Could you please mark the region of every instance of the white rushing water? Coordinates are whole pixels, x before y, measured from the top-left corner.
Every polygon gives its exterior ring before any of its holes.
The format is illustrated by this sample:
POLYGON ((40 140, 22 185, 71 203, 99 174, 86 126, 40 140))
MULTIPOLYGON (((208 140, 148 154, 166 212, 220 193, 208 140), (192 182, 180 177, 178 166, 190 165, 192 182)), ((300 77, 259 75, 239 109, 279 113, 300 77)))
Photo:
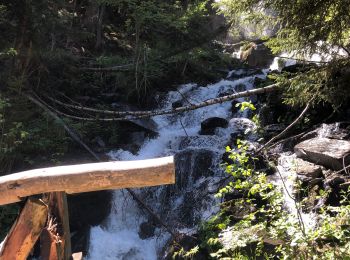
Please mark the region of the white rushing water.
MULTIPOLYGON (((202 219, 208 218, 218 209, 213 195, 217 190, 216 184, 224 175, 219 165, 221 156, 233 130, 232 127, 216 129, 215 135, 199 135, 201 121, 211 117, 232 118, 231 102, 214 105, 176 115, 157 116, 153 119, 157 125, 159 136, 154 139, 146 140, 136 156, 127 151, 121 150, 110 151, 109 156, 115 160, 131 160, 161 157, 178 153, 182 154, 177 163, 177 182, 174 188, 168 187, 141 189, 136 191, 152 209, 171 225, 176 227, 179 232, 191 232, 197 227, 192 222, 199 223, 198 216, 202 219), (200 159, 207 153, 211 153, 213 158, 210 169, 214 173, 210 176, 205 176, 198 173, 197 164, 206 163, 207 159, 200 159), (187 213, 190 217, 180 216, 187 213), (181 221, 186 222, 190 222, 183 225, 181 221), (190 221, 193 217, 197 221, 190 221), (189 151, 189 156, 185 151, 189 151)), ((103 225, 97 226, 91 229, 88 259, 125 259, 150 260, 162 258, 162 248, 170 237, 167 232, 157 227, 154 236, 142 240, 139 236, 140 224, 148 221, 148 216, 137 204, 125 190, 115 191, 110 215, 103 225)), ((229 72, 230 76, 239 74, 240 79, 224 79, 215 84, 208 85, 204 87, 193 84, 182 85, 177 91, 169 92, 161 108, 165 109, 170 108, 175 101, 183 100, 184 105, 198 102, 239 91, 252 88, 255 77, 266 78, 267 69, 260 74, 242 78, 243 70, 229 72)))

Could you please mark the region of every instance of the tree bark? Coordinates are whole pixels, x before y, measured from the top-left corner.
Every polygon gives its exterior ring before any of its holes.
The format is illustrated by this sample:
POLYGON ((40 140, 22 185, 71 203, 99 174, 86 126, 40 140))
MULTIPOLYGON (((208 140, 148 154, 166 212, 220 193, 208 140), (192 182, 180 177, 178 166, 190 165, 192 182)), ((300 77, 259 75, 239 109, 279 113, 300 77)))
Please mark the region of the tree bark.
POLYGON ((98 17, 96 31, 96 40, 95 49, 99 50, 101 46, 102 42, 102 30, 103 18, 105 10, 105 5, 103 4, 99 6, 98 13, 98 17))

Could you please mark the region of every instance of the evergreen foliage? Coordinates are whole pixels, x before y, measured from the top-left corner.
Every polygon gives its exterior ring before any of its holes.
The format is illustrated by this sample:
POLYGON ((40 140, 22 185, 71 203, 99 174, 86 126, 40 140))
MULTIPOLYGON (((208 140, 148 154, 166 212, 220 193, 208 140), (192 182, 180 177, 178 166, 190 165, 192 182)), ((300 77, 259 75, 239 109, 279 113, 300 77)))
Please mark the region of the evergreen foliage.
POLYGON ((305 72, 281 75, 278 78, 282 85, 288 103, 294 105, 304 105, 311 100, 315 103, 330 103, 335 109, 349 99, 349 85, 346 83, 349 77, 350 33, 350 2, 346 0, 337 1, 307 0, 296 1, 286 0, 249 0, 245 1, 233 0, 222 0, 215 4, 221 12, 233 22, 233 28, 240 24, 257 25, 258 29, 258 36, 263 37, 265 28, 272 28, 275 33, 267 40, 267 44, 275 54, 288 53, 293 54, 298 58, 306 60, 315 53, 320 53, 324 56, 328 56, 328 61, 319 63, 317 67, 305 72))

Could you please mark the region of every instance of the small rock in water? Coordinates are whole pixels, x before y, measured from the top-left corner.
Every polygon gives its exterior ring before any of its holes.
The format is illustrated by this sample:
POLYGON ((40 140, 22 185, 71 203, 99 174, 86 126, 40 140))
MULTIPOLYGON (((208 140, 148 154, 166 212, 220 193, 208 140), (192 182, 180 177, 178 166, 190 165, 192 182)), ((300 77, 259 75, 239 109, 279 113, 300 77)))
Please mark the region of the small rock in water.
POLYGON ((172 105, 173 110, 174 109, 180 107, 184 106, 183 105, 183 102, 180 100, 173 102, 172 105))
POLYGON ((154 236, 155 230, 155 226, 152 224, 148 222, 143 222, 140 226, 139 231, 139 235, 141 239, 146 239, 154 236))
POLYGON ((205 120, 201 123, 201 129, 200 134, 203 135, 211 135, 215 134, 215 129, 218 127, 226 128, 228 126, 228 122, 226 119, 218 117, 212 117, 205 120))
POLYGON ((302 142, 298 144, 293 148, 295 152, 298 157, 326 167, 335 170, 339 170, 350 163, 350 141, 341 140, 325 138, 314 138, 302 142))

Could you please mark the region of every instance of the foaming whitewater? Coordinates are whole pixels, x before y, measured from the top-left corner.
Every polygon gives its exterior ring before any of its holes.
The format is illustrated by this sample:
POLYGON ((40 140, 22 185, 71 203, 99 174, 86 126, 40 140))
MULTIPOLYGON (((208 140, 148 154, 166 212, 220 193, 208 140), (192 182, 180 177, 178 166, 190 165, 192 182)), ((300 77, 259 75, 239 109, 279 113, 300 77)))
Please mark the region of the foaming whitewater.
MULTIPOLYGON (((215 135, 199 135, 201 121, 211 117, 232 118, 231 106, 230 101, 174 115, 166 115, 154 117, 158 130, 158 138, 145 140, 137 155, 120 149, 112 151, 108 154, 112 160, 136 160, 175 155, 176 169, 176 184, 154 188, 147 188, 134 190, 147 204, 157 214, 170 226, 180 232, 194 233, 199 222, 208 218, 218 210, 217 202, 213 195, 217 190, 217 186, 224 174, 220 166, 221 156, 233 130, 231 125, 227 128, 217 128, 215 135)), ((129 259, 146 260, 161 259, 164 254, 162 249, 171 236, 157 225, 153 234, 146 239, 141 239, 139 235, 141 223, 150 223, 148 215, 131 197, 125 190, 114 191, 111 213, 104 224, 91 228, 88 259, 129 259)), ((261 74, 245 77, 236 80, 224 79, 215 84, 204 86, 199 86, 195 84, 182 85, 178 90, 169 92, 160 109, 170 109, 173 103, 180 100, 185 105, 196 103, 212 98, 237 92, 236 85, 241 92, 242 84, 246 90, 253 88, 254 77, 266 78, 267 69, 261 74)))
POLYGON ((280 188, 283 193, 284 203, 285 208, 291 213, 290 216, 293 220, 300 219, 302 222, 306 232, 312 230, 315 226, 317 222, 315 221, 316 217, 316 214, 312 212, 304 212, 297 204, 295 197, 295 186, 297 177, 296 168, 295 162, 297 157, 295 154, 285 153, 281 153, 278 160, 277 173, 273 175, 269 176, 276 186, 280 188))

